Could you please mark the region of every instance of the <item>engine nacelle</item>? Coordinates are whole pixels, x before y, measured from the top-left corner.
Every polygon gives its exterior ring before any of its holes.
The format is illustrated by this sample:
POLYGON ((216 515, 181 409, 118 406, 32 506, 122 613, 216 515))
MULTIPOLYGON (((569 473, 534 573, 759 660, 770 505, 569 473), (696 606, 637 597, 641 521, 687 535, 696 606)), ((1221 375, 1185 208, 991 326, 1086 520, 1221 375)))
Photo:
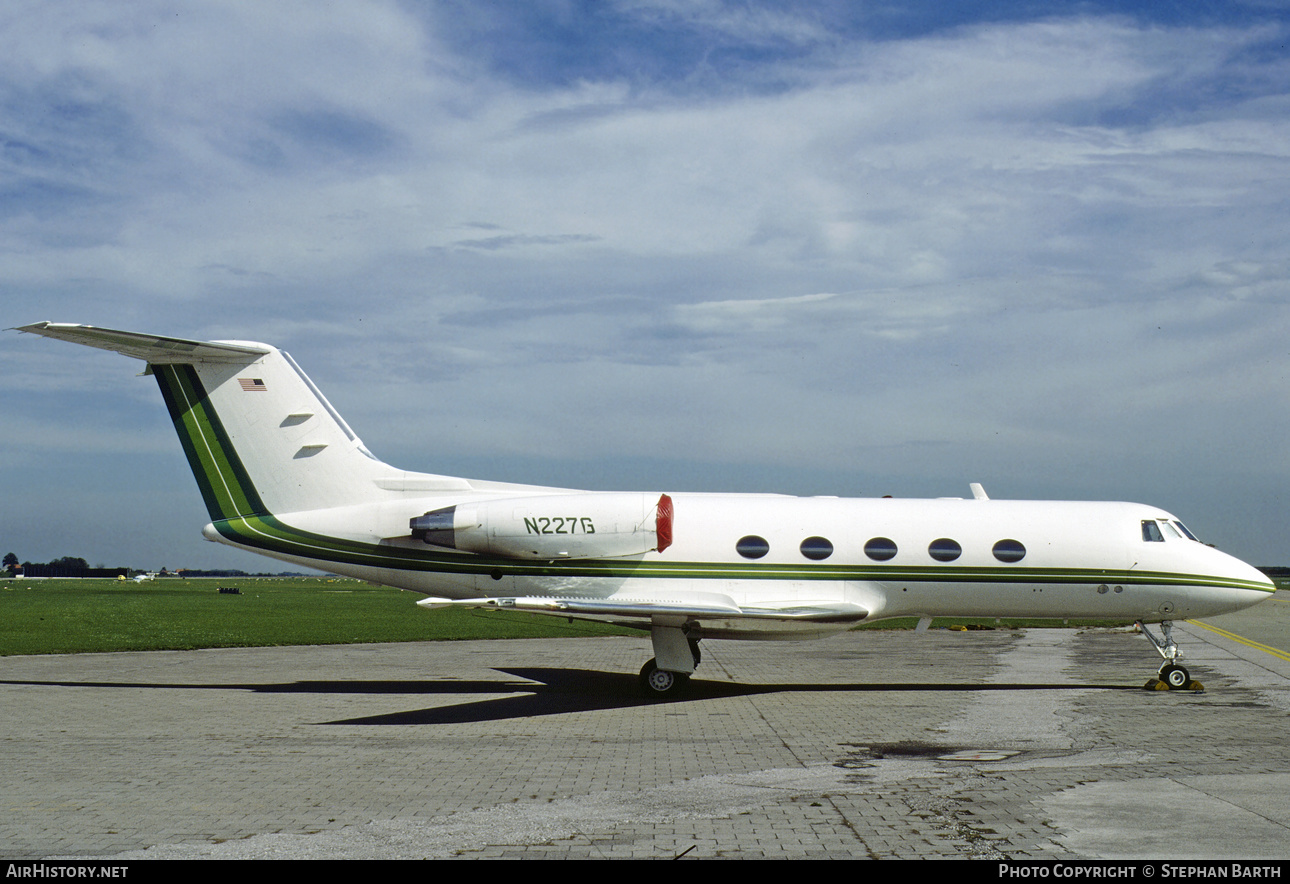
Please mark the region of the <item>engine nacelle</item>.
POLYGON ((435 510, 410 520, 413 537, 430 544, 464 551, 526 559, 564 559, 621 557, 665 550, 672 542, 672 499, 666 494, 658 496, 650 493, 588 492, 470 502, 435 510))

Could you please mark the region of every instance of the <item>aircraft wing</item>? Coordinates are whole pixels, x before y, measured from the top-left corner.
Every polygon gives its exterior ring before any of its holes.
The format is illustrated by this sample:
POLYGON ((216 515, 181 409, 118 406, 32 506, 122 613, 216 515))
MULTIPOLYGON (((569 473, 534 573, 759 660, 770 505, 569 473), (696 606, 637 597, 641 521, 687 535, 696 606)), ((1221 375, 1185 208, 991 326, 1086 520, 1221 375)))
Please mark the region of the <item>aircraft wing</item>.
POLYGON ((270 352, 269 348, 252 343, 235 342, 204 342, 115 330, 79 324, 41 322, 20 327, 15 330, 112 351, 155 364, 206 362, 250 362, 270 352))
POLYGON ((433 608, 450 606, 518 610, 547 614, 651 620, 655 617, 684 617, 696 619, 752 619, 828 623, 858 622, 868 616, 869 610, 857 604, 838 600, 798 600, 780 605, 752 607, 739 606, 728 596, 719 593, 687 592, 656 599, 525 597, 482 598, 459 600, 430 597, 417 602, 420 607, 433 608))

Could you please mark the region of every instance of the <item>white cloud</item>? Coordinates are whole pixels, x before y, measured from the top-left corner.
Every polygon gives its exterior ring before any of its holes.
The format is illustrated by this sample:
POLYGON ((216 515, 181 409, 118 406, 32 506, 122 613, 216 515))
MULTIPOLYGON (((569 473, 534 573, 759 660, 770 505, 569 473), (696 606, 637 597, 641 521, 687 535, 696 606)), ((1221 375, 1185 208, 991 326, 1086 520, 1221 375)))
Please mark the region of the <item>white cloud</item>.
MULTIPOLYGON (((1284 484, 1290 471, 1272 442, 1285 427, 1270 404, 1285 396, 1286 267, 1281 240, 1287 191, 1286 66, 1258 59, 1269 30, 1139 27, 1119 19, 1079 18, 965 27, 917 38, 869 42, 827 33, 808 15, 660 2, 624 6, 657 40, 670 27, 783 54, 748 64, 749 88, 630 82, 615 72, 571 84, 515 83, 458 50, 436 25, 450 10, 416 17, 402 4, 154 4, 128 8, 67 3, 11 5, 0 23, 0 279, 15 323, 51 318, 193 336, 260 338, 287 345, 379 455, 454 450, 503 455, 678 458, 758 464, 768 470, 868 470, 916 479, 988 467, 1006 475, 1066 474, 1074 463, 1136 477, 1143 468, 1107 462, 1166 437, 1264 464, 1284 484)), ((24 397, 20 366, 5 393, 24 397)))

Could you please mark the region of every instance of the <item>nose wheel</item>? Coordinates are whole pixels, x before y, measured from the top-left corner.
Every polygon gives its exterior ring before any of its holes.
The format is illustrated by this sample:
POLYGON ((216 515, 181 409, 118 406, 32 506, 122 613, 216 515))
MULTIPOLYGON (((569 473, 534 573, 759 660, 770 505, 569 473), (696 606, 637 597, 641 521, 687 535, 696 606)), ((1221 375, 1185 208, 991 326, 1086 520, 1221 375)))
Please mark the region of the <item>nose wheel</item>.
POLYGON ((1158 675, 1159 681, 1163 682, 1171 690, 1185 690, 1192 683, 1188 671, 1183 666, 1170 664, 1163 666, 1158 675))
POLYGON ((1203 686, 1200 682, 1192 680, 1187 669, 1177 662, 1183 656, 1172 637, 1172 621, 1165 620, 1161 624, 1163 638, 1157 638, 1141 620, 1135 624, 1161 655, 1164 661, 1156 677, 1149 679, 1143 688, 1150 690, 1180 690, 1203 691, 1203 686))

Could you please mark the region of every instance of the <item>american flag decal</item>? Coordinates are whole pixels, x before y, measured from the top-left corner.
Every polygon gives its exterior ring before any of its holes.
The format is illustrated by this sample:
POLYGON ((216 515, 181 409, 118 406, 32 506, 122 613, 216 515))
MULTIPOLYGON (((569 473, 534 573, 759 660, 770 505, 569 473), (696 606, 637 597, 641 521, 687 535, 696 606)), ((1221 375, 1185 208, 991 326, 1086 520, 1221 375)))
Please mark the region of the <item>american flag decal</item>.
POLYGON ((238 380, 242 390, 247 392, 258 391, 268 391, 262 379, 256 378, 239 378, 238 380))

